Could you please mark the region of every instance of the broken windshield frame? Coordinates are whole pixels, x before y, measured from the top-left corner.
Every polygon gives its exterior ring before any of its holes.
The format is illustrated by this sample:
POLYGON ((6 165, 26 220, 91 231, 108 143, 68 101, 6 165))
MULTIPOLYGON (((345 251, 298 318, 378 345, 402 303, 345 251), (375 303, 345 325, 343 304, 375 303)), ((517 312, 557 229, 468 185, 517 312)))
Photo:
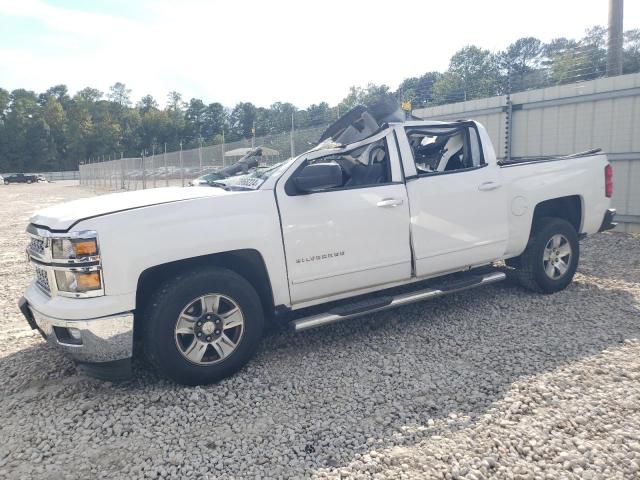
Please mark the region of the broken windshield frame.
POLYGON ((207 183, 211 186, 222 188, 226 190, 258 190, 270 177, 280 175, 292 162, 295 158, 290 158, 286 160, 267 167, 257 167, 244 174, 236 175, 221 179, 212 180, 207 183))

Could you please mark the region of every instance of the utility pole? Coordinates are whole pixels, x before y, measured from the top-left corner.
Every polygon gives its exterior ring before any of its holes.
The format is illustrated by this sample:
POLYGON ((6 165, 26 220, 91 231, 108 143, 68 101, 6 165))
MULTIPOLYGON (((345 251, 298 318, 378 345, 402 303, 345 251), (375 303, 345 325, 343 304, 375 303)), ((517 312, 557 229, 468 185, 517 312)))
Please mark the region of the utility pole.
POLYGON ((609 0, 608 38, 607 51, 606 74, 608 76, 622 75, 623 43, 623 0, 609 0))

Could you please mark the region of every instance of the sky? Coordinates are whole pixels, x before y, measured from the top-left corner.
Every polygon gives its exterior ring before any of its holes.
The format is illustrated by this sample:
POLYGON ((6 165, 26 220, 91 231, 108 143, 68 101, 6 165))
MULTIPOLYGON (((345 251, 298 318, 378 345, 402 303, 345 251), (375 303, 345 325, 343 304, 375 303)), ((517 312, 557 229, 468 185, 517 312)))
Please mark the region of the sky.
MULTIPOLYGON (((434 70, 445 71, 452 54, 469 43, 491 50, 501 50, 519 37, 534 36, 545 42, 557 37, 579 38, 591 25, 606 25, 609 0, 448 0, 360 1, 338 0, 305 1, 185 0, 0 0, 0 87, 7 89, 24 88, 41 92, 54 85, 66 84, 72 94, 88 85, 107 93, 110 85, 120 81, 132 90, 133 101, 150 93, 164 106, 168 91, 179 91, 185 100, 194 97, 231 106, 242 100, 264 107, 276 101, 288 101, 301 108, 327 100, 332 106, 345 97, 351 85, 385 84, 394 89, 405 78, 434 70)), ((640 28, 640 0, 626 0, 624 29, 640 28)))

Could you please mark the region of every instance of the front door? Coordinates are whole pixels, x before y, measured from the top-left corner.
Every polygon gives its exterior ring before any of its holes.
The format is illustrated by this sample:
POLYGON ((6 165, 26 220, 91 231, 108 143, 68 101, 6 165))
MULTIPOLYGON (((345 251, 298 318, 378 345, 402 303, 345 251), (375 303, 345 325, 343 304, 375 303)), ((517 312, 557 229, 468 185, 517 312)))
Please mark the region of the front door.
POLYGON ((341 152, 314 158, 307 158, 294 169, 293 173, 279 181, 276 191, 281 221, 292 303, 298 304, 411 278, 411 264, 408 199, 405 186, 402 182, 398 156, 392 137, 380 134, 367 140, 347 147, 341 152), (295 180, 307 164, 333 163, 341 166, 343 173, 341 184, 311 192, 296 191, 295 180))

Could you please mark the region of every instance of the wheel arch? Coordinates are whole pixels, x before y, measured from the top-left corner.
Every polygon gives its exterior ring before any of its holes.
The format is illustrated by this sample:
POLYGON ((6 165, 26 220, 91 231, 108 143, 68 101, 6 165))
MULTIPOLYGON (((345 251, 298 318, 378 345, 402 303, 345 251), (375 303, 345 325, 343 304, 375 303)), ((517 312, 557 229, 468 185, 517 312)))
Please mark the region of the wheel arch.
POLYGON ((575 229, 577 233, 581 232, 583 220, 583 199, 578 195, 570 195, 546 200, 539 203, 535 206, 531 226, 532 233, 537 222, 544 217, 554 217, 563 219, 569 222, 575 229))
MULTIPOLYGON (((270 319, 274 311, 274 298, 271 284, 265 262, 260 252, 254 249, 242 249, 182 259, 148 268, 142 272, 138 279, 136 291, 136 313, 144 311, 148 301, 154 291, 166 280, 182 272, 205 267, 221 267, 233 271, 244 278, 254 287, 260 298, 266 319, 270 319)), ((141 315, 136 315, 137 320, 141 315)))

